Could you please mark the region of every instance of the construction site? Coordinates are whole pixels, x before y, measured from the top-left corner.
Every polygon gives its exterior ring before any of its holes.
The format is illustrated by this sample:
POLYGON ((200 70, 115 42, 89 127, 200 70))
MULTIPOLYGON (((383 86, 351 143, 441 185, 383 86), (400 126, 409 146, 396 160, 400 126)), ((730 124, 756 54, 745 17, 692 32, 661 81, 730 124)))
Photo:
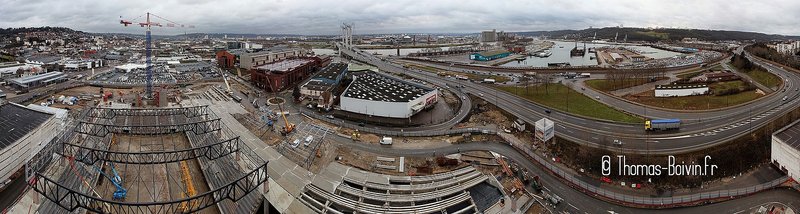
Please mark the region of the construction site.
POLYGON ((266 181, 266 163, 256 155, 233 134, 220 124, 219 119, 204 106, 149 109, 127 109, 89 108, 83 111, 80 119, 69 124, 69 128, 57 141, 51 142, 25 167, 32 189, 46 199, 38 207, 39 213, 67 213, 80 208, 93 212, 128 213, 184 213, 189 212, 218 213, 224 210, 235 210, 239 213, 251 213, 260 207, 263 199, 258 192, 258 187, 266 181), (55 153, 60 157, 52 158, 55 153))

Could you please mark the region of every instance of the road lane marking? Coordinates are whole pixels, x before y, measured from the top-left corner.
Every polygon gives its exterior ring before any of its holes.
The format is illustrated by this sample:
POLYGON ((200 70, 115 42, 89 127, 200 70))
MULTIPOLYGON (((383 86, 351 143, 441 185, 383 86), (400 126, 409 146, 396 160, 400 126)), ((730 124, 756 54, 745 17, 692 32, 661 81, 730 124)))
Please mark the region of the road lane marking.
POLYGON ((684 135, 682 136, 675 136, 671 137, 655 138, 651 138, 653 139, 664 140, 677 139, 688 138, 693 136, 691 135, 684 135))

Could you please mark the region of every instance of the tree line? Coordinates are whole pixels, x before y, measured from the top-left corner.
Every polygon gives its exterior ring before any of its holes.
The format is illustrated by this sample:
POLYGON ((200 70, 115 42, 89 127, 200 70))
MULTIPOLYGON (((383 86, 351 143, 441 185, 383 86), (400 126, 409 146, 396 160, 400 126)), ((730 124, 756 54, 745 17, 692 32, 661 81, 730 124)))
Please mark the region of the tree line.
POLYGON ((745 47, 745 48, 749 53, 762 58, 790 67, 796 69, 800 69, 800 57, 796 56, 797 55, 779 53, 775 50, 770 48, 764 43, 758 43, 745 47))

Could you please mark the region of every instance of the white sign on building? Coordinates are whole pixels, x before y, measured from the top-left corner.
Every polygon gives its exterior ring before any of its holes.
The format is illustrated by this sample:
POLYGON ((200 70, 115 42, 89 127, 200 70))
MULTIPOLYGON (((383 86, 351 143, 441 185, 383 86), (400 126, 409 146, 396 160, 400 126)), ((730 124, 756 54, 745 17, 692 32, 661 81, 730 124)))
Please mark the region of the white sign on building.
POLYGON ((535 137, 543 142, 547 142, 548 141, 554 137, 554 122, 546 118, 544 118, 534 123, 535 129, 535 137))

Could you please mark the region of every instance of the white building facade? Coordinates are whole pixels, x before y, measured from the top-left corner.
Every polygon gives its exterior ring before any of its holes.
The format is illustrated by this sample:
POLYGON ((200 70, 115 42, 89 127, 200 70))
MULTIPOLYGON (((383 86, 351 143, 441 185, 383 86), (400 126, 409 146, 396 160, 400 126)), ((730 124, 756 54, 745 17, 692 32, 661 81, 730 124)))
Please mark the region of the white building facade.
POLYGON ((693 86, 679 85, 660 85, 655 87, 655 97, 671 97, 690 96, 708 94, 709 92, 709 87, 706 85, 697 85, 693 86))
POLYGON ((772 134, 771 149, 771 162, 775 165, 782 171, 795 180, 800 180, 800 120, 798 120, 786 127, 785 127, 772 134))

